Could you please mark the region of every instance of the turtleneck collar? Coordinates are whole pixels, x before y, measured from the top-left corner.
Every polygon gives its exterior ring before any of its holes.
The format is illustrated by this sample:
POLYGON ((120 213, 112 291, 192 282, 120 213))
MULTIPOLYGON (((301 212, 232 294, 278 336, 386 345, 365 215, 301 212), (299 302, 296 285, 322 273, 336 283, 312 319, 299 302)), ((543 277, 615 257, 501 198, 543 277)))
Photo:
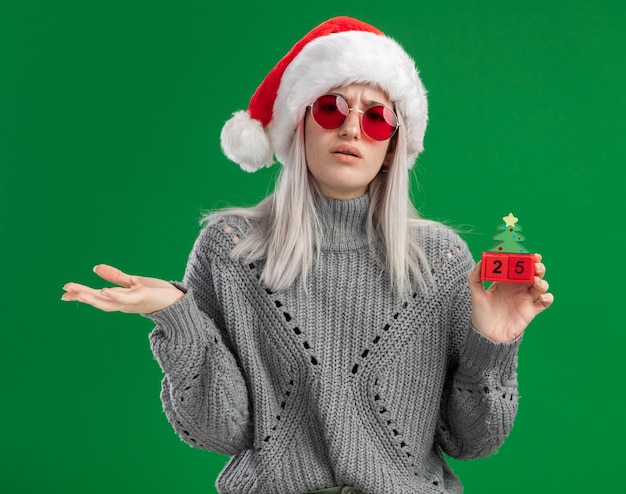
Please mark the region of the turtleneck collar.
POLYGON ((315 197, 315 204, 324 237, 322 241, 322 249, 341 250, 347 250, 360 248, 368 244, 366 229, 366 224, 370 201, 369 193, 358 198, 349 200, 332 199, 319 195, 315 197))

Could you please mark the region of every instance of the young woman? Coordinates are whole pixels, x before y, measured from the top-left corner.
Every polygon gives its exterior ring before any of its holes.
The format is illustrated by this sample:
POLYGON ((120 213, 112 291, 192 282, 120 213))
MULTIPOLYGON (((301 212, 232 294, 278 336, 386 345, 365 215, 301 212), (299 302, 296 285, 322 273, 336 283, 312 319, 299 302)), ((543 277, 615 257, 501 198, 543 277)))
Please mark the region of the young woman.
POLYGON ((488 455, 500 446, 512 427, 517 408, 516 354, 524 330, 533 318, 553 302, 538 255, 533 285, 495 283, 485 291, 466 245, 455 233, 438 223, 420 220, 409 200, 409 171, 422 147, 427 117, 426 95, 413 61, 400 46, 371 25, 343 16, 320 24, 297 43, 268 75, 252 97, 248 110, 235 113, 222 130, 224 154, 250 172, 271 164, 274 154, 283 167, 273 194, 254 208, 214 213, 193 247, 182 284, 126 274, 108 265, 95 266, 96 274, 118 286, 99 290, 68 282, 63 299, 83 302, 103 310, 145 314, 157 323, 150 337, 153 351, 165 374, 161 397, 168 418, 182 439, 193 446, 233 456, 216 483, 222 493, 362 492, 367 494, 461 492, 462 486, 445 462, 442 452, 459 459, 488 455))

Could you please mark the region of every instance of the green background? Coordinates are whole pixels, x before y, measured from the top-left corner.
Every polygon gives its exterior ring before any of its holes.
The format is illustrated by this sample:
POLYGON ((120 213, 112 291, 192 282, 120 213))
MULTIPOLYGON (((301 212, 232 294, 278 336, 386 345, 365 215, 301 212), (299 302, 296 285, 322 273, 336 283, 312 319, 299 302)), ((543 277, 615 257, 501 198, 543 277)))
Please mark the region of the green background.
POLYGON ((135 274, 180 280, 202 210, 255 203, 269 192, 277 167, 248 175, 220 154, 220 127, 233 111, 244 108, 257 85, 288 48, 314 26, 333 15, 348 14, 372 23, 401 42, 415 58, 429 92, 430 121, 423 155, 419 158, 413 192, 422 215, 458 227, 477 258, 490 247, 500 219, 511 211, 520 219, 528 250, 543 253, 556 303, 530 326, 520 352, 520 412, 512 433, 498 454, 486 459, 452 463, 469 493, 613 492, 624 489, 623 322, 624 179, 626 84, 625 3, 617 1, 362 1, 334 7, 317 2, 105 1, 0 1, 0 369, 2 380, 0 415, 0 491, 8 493, 214 492, 214 479, 227 458, 188 447, 177 438, 162 413, 159 397, 161 373, 146 340, 153 323, 138 316, 103 313, 89 307, 59 301, 64 283, 72 280, 100 287, 91 267, 103 261, 135 274))

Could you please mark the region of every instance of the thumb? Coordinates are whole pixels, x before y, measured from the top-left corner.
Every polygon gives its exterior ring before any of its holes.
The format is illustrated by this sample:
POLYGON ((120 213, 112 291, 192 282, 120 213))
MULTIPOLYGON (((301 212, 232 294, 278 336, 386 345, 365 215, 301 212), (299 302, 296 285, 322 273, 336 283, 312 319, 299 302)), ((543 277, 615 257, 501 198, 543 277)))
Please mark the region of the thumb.
POLYGON ((104 264, 98 264, 93 269, 96 274, 102 278, 117 285, 128 288, 132 285, 132 276, 131 276, 112 266, 104 264))
POLYGON ((479 261, 474 267, 467 277, 468 284, 472 297, 480 296, 484 292, 484 288, 483 283, 480 277, 482 262, 483 261, 479 261))

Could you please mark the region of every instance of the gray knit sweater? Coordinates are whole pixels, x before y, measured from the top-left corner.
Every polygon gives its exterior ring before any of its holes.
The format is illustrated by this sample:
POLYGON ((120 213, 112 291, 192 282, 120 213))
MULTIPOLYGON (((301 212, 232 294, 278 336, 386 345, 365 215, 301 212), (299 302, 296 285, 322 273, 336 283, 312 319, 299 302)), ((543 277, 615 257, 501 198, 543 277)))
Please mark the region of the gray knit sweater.
POLYGON ((233 244, 250 229, 240 218, 230 217, 204 228, 191 253, 182 285, 187 294, 173 306, 149 315, 157 324, 150 337, 154 354, 165 374, 161 396, 166 415, 182 439, 193 446, 233 456, 216 482, 220 493, 299 493, 339 485, 352 485, 368 494, 461 493, 462 487, 445 462, 442 451, 455 458, 472 458, 490 454, 500 446, 512 426, 517 406, 516 362, 519 340, 509 344, 495 344, 470 327, 470 300, 466 278, 474 263, 463 240, 440 224, 427 225, 416 232, 432 268, 436 287, 425 295, 416 291, 407 303, 393 294, 366 239, 365 225, 369 196, 349 201, 319 199, 318 205, 326 234, 319 258, 311 269, 305 288, 298 284, 286 291, 273 292, 259 283, 260 263, 246 264, 228 257, 233 244))

